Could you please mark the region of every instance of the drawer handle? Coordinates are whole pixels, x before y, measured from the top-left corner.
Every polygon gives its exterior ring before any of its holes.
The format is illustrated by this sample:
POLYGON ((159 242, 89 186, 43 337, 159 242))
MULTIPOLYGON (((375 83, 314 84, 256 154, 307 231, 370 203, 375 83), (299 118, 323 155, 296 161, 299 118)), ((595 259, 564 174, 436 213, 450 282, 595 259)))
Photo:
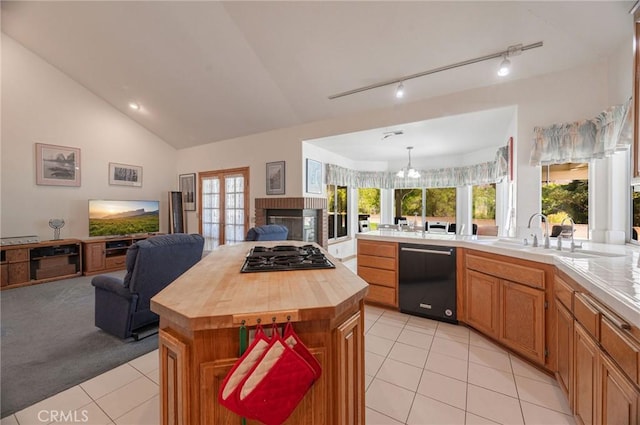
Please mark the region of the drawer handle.
POLYGON ((445 255, 450 256, 452 252, 448 251, 443 251, 433 250, 423 249, 409 248, 403 247, 402 246, 401 251, 405 251, 423 253, 430 254, 445 255))
POLYGON ((576 297, 577 296, 587 303, 593 308, 597 310, 598 312, 604 316, 617 327, 622 330, 630 330, 631 326, 627 323, 619 319, 613 315, 605 309, 600 307, 596 301, 586 294, 580 293, 576 293, 576 297))

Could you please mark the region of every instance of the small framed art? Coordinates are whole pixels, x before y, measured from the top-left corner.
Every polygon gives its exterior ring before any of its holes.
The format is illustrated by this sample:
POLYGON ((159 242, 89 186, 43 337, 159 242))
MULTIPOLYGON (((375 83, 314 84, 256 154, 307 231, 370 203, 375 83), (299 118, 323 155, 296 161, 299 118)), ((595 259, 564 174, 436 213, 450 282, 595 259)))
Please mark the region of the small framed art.
POLYGON ((36 184, 41 185, 70 186, 80 186, 80 149, 71 147, 52 145, 40 143, 36 143, 36 184))
POLYGON ((109 163, 109 185, 118 185, 138 187, 142 187, 142 167, 138 166, 116 163, 109 163))
POLYGON ((311 159, 306 159, 306 191, 309 193, 322 193, 322 163, 311 159))
POLYGON ((196 211, 196 185, 195 181, 196 177, 195 173, 191 173, 189 174, 179 174, 179 188, 183 195, 183 203, 185 211, 196 211))
POLYGON ((285 161, 279 161, 275 162, 271 162, 266 164, 266 195, 281 195, 285 194, 285 161))

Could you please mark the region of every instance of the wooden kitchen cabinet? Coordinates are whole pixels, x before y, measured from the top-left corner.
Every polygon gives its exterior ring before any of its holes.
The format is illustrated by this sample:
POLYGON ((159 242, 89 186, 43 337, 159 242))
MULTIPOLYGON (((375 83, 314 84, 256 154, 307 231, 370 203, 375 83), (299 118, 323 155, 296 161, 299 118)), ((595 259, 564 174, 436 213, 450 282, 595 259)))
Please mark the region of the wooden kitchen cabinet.
POLYGON ((575 323, 574 334, 574 354, 573 358, 574 366, 574 381, 573 385, 574 393, 573 402, 575 418, 578 424, 591 425, 596 423, 596 394, 597 384, 596 375, 598 368, 598 347, 585 329, 579 323, 575 323))
POLYGON ((540 364, 544 364, 545 359, 544 328, 544 314, 545 292, 528 286, 505 280, 500 280, 500 305, 501 316, 499 322, 499 340, 506 345, 529 358, 535 360, 540 364))
POLYGON ((557 362, 557 367, 555 373, 556 379, 571 405, 573 390, 573 361, 574 321, 571 313, 562 303, 556 302, 555 307, 556 319, 555 323, 556 343, 555 347, 557 362))
POLYGON ((500 283, 499 279, 473 270, 467 271, 465 301, 466 322, 485 334, 492 337, 497 338, 499 331, 498 325, 499 317, 499 297, 500 283))
POLYGON ((639 411, 640 397, 640 342, 637 337, 639 331, 626 323, 565 275, 561 273, 555 280, 556 343, 555 348, 558 359, 556 376, 560 385, 568 396, 577 424, 600 424, 637 425, 640 421, 639 411), (573 325, 573 342, 572 347, 569 335, 573 325))
POLYGON ((366 301, 398 308, 398 247, 397 243, 365 240, 359 239, 357 250, 357 274, 370 285, 368 294, 365 299, 366 301))
POLYGON ((551 270, 523 260, 515 261, 508 261, 499 256, 473 251, 466 251, 464 262, 465 277, 463 311, 459 318, 463 321, 530 360, 544 366, 547 362, 546 349, 547 324, 545 307, 547 298, 546 285, 547 276, 551 270))
POLYGON ((334 423, 354 425, 365 424, 362 420, 365 414, 361 410, 364 405, 364 348, 363 344, 364 338, 363 320, 362 315, 358 312, 336 329, 336 346, 338 351, 337 356, 340 366, 337 371, 336 398, 342 401, 338 405, 337 417, 334 423))

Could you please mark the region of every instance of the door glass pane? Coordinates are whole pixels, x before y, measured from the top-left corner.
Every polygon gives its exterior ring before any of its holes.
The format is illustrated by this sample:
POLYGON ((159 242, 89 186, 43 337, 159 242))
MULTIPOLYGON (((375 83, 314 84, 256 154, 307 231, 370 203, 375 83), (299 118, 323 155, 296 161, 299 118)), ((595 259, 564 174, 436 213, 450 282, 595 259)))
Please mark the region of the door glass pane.
POLYGON ((218 178, 215 177, 203 179, 202 190, 202 222, 203 236, 205 239, 205 250, 211 250, 219 245, 219 228, 220 224, 219 219, 219 190, 220 186, 218 178))
POLYGON ((244 206, 244 176, 229 176, 225 178, 225 187, 227 190, 225 194, 225 243, 231 243, 243 241, 245 236, 244 227, 244 219, 245 215, 244 206))

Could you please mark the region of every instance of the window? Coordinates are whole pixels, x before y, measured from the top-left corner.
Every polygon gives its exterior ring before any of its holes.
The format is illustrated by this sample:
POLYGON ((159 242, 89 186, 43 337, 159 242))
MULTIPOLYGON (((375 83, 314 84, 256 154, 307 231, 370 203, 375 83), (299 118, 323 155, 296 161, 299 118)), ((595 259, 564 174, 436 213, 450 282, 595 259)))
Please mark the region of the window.
POLYGON ((347 187, 345 186, 327 185, 328 199, 328 238, 329 240, 347 236, 348 232, 348 219, 347 215, 348 193, 347 187))
MULTIPOLYGON (((554 236, 553 226, 559 226, 563 220, 568 217, 572 218, 575 223, 575 238, 588 239, 588 203, 589 199, 588 180, 588 163, 569 163, 546 166, 542 166, 542 213, 548 216, 550 236, 554 236)), ((569 225, 570 221, 566 221, 564 225, 569 225)))
POLYGON ((407 219, 408 223, 412 224, 419 225, 422 217, 422 189, 416 188, 412 189, 394 189, 394 224, 397 224, 398 219, 407 219))
POLYGON ((430 189, 426 189, 426 210, 425 214, 427 222, 432 221, 443 221, 451 223, 455 223, 456 219, 456 188, 432 188, 430 189))
POLYGON ((368 221, 370 230, 376 230, 378 225, 380 222, 380 189, 376 188, 358 188, 358 221, 368 221))
POLYGON ((496 183, 492 184, 473 186, 472 191, 472 223, 478 226, 496 226, 496 183))

